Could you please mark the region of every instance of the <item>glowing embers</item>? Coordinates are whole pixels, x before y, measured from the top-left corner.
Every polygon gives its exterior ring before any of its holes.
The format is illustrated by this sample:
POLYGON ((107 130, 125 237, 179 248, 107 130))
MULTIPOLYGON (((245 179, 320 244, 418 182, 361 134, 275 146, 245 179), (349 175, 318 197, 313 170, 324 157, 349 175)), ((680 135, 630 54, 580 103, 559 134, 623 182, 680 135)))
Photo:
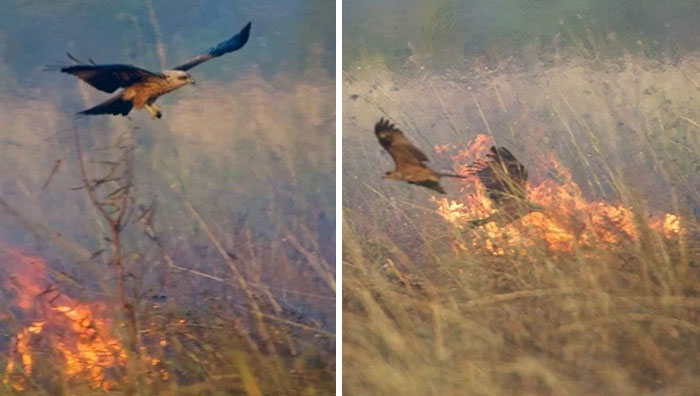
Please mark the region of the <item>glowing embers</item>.
MULTIPOLYGON (((571 252, 575 249, 597 246, 613 245, 626 241, 635 241, 638 236, 635 213, 631 208, 600 201, 590 201, 584 198, 579 185, 574 182, 570 170, 564 167, 551 155, 547 160, 548 177, 536 186, 528 185, 527 200, 544 207, 542 211, 533 212, 508 224, 498 224, 493 222, 477 227, 452 245, 458 250, 481 251, 495 255, 523 253, 523 247, 544 244, 549 251, 571 252)), ((438 214, 462 230, 470 228, 470 221, 486 218, 496 211, 477 178, 469 178, 462 191, 463 195, 460 200, 432 197, 437 206, 438 214)), ((492 143, 490 138, 480 134, 469 146, 452 157, 455 170, 463 173, 467 166, 485 153, 492 143)), ((683 232, 680 217, 667 213, 663 218, 650 218, 650 227, 668 238, 683 232)), ((444 152, 451 150, 453 146, 437 146, 435 151, 444 152)))
MULTIPOLYGON (((681 217, 671 214, 666 214, 660 227, 667 238, 671 238, 673 236, 686 233, 686 230, 681 226, 681 217)), ((655 224, 657 229, 659 228, 658 224, 655 224)))

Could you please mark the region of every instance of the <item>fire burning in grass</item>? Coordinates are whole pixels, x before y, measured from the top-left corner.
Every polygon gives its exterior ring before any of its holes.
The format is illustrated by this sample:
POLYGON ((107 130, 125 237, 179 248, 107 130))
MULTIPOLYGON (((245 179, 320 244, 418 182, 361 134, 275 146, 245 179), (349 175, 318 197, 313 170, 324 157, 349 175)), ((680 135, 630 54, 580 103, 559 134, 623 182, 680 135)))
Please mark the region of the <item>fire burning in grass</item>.
MULTIPOLYGON (((512 254, 524 245, 533 245, 538 241, 543 241, 551 252, 572 252, 576 249, 617 244, 626 240, 634 241, 639 237, 633 209, 620 204, 616 205, 601 201, 592 201, 585 198, 579 185, 574 181, 570 170, 562 166, 551 154, 547 161, 547 166, 553 176, 536 185, 529 185, 527 195, 529 200, 545 208, 544 212, 533 212, 507 225, 499 225, 494 222, 488 223, 479 229, 483 232, 471 232, 469 242, 455 240, 454 247, 458 250, 483 250, 494 255, 512 254)), ((487 196, 477 178, 473 177, 462 190, 463 196, 460 200, 432 197, 441 216, 460 229, 467 227, 470 221, 487 217, 497 210, 487 196)), ((484 135, 479 135, 468 146, 452 157, 456 169, 461 173, 466 173, 466 168, 492 145, 492 139, 484 135)), ((668 238, 683 232, 681 218, 673 214, 666 214, 660 217, 650 217, 650 227, 668 238)), ((444 153, 456 147, 452 145, 435 146, 435 152, 444 153)))
MULTIPOLYGON (((45 261, 38 257, 28 255, 19 250, 0 246, 0 250, 4 252, 4 266, 16 269, 5 285, 16 293, 16 305, 21 311, 22 318, 32 318, 31 323, 21 330, 13 339, 3 382, 10 385, 17 390, 27 389, 29 380, 34 374, 45 375, 37 372, 36 361, 38 355, 57 357, 61 363, 56 369, 61 371, 66 378, 87 381, 92 388, 107 390, 114 388, 116 384, 110 373, 125 365, 127 356, 124 347, 113 335, 113 322, 107 318, 106 304, 100 302, 84 303, 68 297, 50 283, 45 261)), ((141 355, 153 366, 159 363, 159 359, 147 357, 145 353, 141 355)), ((167 372, 161 371, 161 377, 167 380, 167 372)))

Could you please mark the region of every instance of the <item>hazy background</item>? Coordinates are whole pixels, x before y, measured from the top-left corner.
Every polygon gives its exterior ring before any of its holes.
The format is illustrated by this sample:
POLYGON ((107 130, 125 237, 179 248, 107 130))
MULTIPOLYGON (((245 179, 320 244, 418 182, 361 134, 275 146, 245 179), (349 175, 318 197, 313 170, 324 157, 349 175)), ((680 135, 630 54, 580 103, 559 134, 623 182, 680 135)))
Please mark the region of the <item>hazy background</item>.
MULTIPOLYGON (((522 152, 520 158, 533 158, 554 149, 591 196, 616 198, 608 176, 600 174, 606 165, 626 176, 633 186, 644 186, 643 198, 668 211, 672 204, 664 193, 669 187, 653 176, 659 172, 648 149, 664 149, 677 165, 681 163, 686 176, 693 177, 700 160, 689 148, 697 131, 693 123, 700 85, 698 56, 700 29, 694 21, 700 14, 698 2, 677 0, 669 3, 616 1, 459 1, 395 2, 390 0, 369 3, 359 0, 344 5, 343 84, 344 106, 344 174, 353 180, 375 168, 390 166, 370 131, 381 115, 398 123, 420 147, 429 151, 433 146, 454 143, 460 148, 480 133, 491 135, 499 142, 522 152), (561 111, 570 111, 578 122, 562 124, 561 111), (599 181, 583 183, 584 174, 592 170, 599 181), (638 134, 654 139, 652 146, 643 146, 638 134), (592 134, 600 139, 595 145, 589 141, 592 134), (661 116, 669 124, 658 124, 661 116)), ((674 186, 682 189, 684 203, 700 214, 700 207, 689 195, 690 186, 674 186)), ((347 203, 352 202, 353 190, 361 185, 350 181, 343 187, 347 203)), ((362 180, 380 189, 398 185, 371 178, 362 180)), ((437 156, 434 167, 448 167, 453 165, 437 156)), ((400 192, 421 194, 420 190, 399 187, 400 192)))
MULTIPOLYGON (((78 170, 73 133, 80 135, 89 173, 97 177, 105 170, 97 161, 115 157, 118 152, 103 149, 117 141, 124 132, 130 133, 135 145, 135 207, 158 204, 153 227, 176 265, 218 278, 219 281, 165 266, 158 249, 133 217, 124 232, 128 289, 145 321, 166 311, 190 315, 193 322, 212 323, 212 316, 244 322, 238 329, 246 329, 250 307, 203 224, 208 228, 242 272, 272 319, 311 329, 294 336, 314 358, 313 369, 325 373, 325 387, 333 381, 334 332, 335 158, 335 5, 333 1, 302 0, 284 1, 134 1, 102 2, 79 0, 39 1, 3 0, 0 28, 0 242, 48 260, 52 279, 72 297, 87 301, 108 300, 114 296, 114 278, 107 253, 90 258, 93 252, 108 248, 107 227, 87 199, 78 170), (249 21, 253 21, 250 38, 245 48, 201 65, 190 71, 197 83, 159 99, 164 117, 153 121, 147 112, 133 110, 128 117, 89 117, 74 120, 72 115, 109 97, 72 76, 43 70, 48 64, 71 64, 65 54, 100 63, 125 63, 160 71, 159 49, 170 68, 237 33, 249 21), (168 310, 154 311, 150 303, 155 300, 168 310), (57 170, 46 187, 42 189, 57 162, 57 170)), ((9 331, 0 336, 3 351, 14 333, 9 331)), ((17 317, 10 329, 27 326, 17 317)), ((11 303, 14 295, 4 295, 11 303)))
POLYGON ((417 58, 430 63, 450 67, 457 61, 479 56, 489 56, 502 59, 517 57, 519 61, 536 59, 543 55, 539 50, 544 47, 556 50, 583 43, 589 50, 595 47, 599 55, 612 55, 630 51, 656 57, 663 55, 678 55, 698 48, 699 42, 697 21, 699 11, 697 2, 690 0, 676 0, 662 3, 651 0, 631 1, 577 0, 471 0, 467 1, 447 0, 416 1, 384 0, 376 2, 365 0, 353 0, 344 4, 343 23, 344 38, 343 49, 343 67, 347 68, 371 57, 378 56, 393 67, 400 67, 409 58, 417 58), (615 45, 605 45, 595 41, 614 38, 615 45))
POLYGON ((699 290, 693 278, 700 274, 700 247, 697 243, 700 193, 700 46, 698 1, 493 1, 487 0, 357 1, 343 3, 343 375, 346 394, 476 395, 549 394, 605 395, 662 394, 693 394, 700 377, 697 357, 685 352, 698 346, 697 327, 679 327, 697 322, 699 290), (543 187, 556 203, 552 210, 565 212, 547 232, 582 237, 567 220, 586 217, 591 230, 611 230, 619 236, 622 225, 639 235, 611 245, 586 234, 594 242, 565 254, 552 248, 528 221, 471 230, 440 215, 438 208, 468 215, 472 195, 481 190, 474 180, 443 179, 446 196, 437 196, 427 189, 380 178, 394 164, 378 144, 372 128, 381 116, 390 119, 430 158, 433 169, 460 169, 470 161, 462 155, 481 134, 506 147, 528 168, 530 188, 543 187), (680 216, 686 230, 671 239, 649 225, 669 212, 680 216), (622 208, 630 217, 591 227, 591 220, 600 207, 622 208), (559 197, 580 193, 578 209, 570 210, 559 197), (509 249, 495 255, 489 247, 509 249))

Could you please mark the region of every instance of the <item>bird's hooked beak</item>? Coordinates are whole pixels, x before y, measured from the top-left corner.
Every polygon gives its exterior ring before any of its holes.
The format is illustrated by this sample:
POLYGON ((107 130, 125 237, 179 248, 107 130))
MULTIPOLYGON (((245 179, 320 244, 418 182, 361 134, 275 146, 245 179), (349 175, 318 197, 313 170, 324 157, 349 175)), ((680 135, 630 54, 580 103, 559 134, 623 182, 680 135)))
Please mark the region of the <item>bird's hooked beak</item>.
POLYGON ((194 79, 190 76, 188 78, 188 83, 193 84, 191 85, 196 85, 196 83, 194 79))

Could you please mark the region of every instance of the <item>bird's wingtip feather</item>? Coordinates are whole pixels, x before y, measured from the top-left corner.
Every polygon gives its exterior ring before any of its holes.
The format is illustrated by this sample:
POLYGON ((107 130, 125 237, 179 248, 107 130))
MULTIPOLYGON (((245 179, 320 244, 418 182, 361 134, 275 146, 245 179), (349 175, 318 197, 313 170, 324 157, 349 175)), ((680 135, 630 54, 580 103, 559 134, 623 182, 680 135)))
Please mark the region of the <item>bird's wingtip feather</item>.
POLYGON ((249 21, 240 31, 238 34, 238 35, 242 35, 246 37, 248 36, 251 29, 252 23, 252 21, 249 21))
POLYGON ((375 133, 379 133, 379 132, 388 130, 393 129, 395 128, 394 124, 390 123, 389 120, 385 119, 382 117, 375 125, 375 133))
POLYGON ((249 37, 252 24, 252 21, 249 21, 241 30, 239 33, 239 35, 241 35, 244 42, 244 45, 246 41, 247 43, 248 37, 249 37))

